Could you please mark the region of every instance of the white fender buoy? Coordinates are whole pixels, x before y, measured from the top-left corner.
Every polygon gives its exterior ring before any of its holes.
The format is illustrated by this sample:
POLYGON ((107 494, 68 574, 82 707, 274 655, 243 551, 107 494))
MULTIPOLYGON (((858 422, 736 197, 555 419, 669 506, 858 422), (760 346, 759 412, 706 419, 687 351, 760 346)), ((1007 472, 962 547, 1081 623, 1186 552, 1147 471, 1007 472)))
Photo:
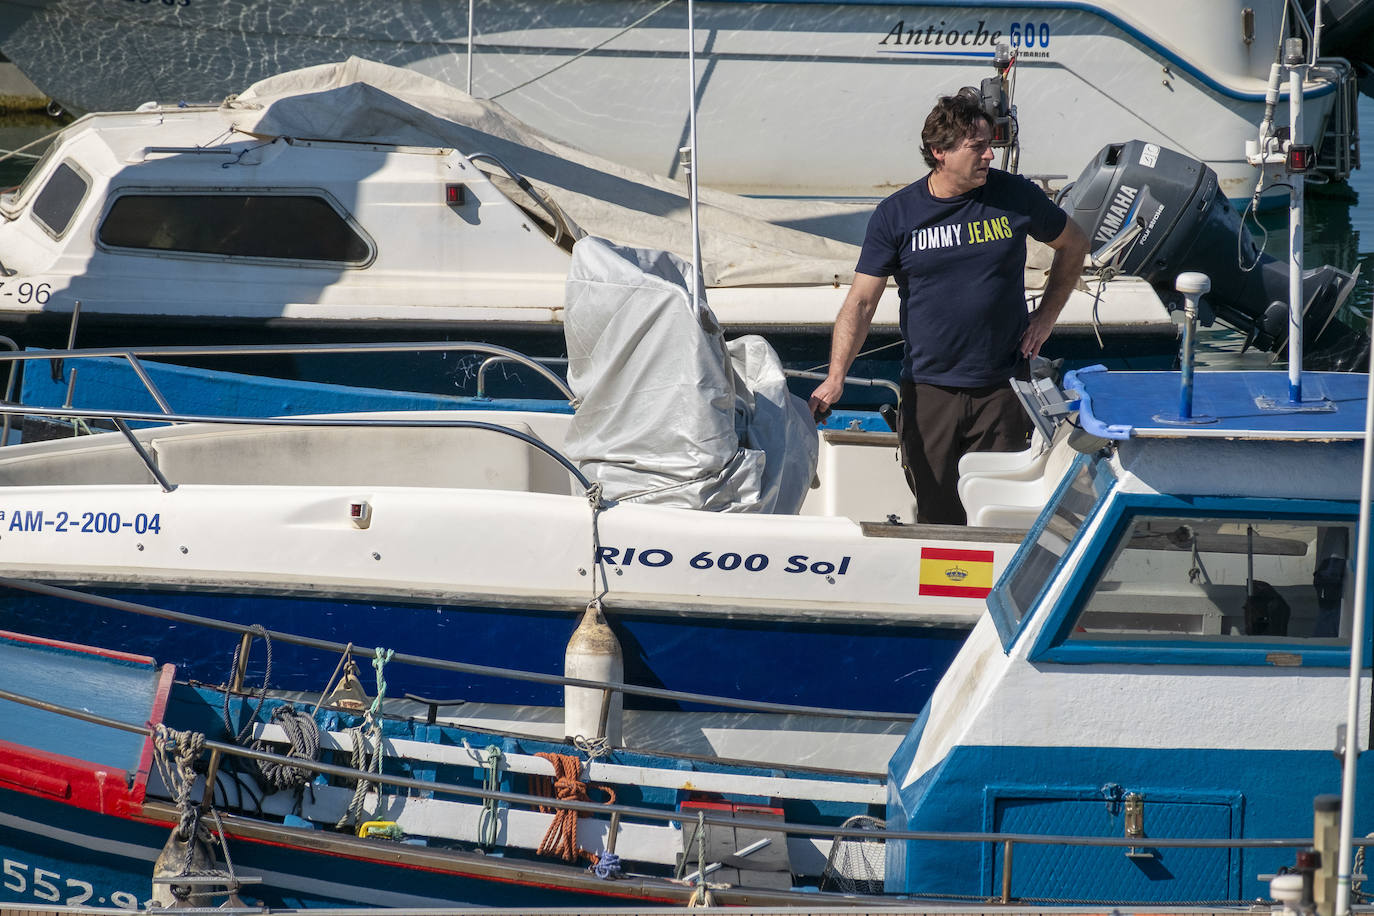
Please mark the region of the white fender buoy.
MULTIPOLYGON (((604 682, 622 682, 624 667, 622 650, 617 638, 604 617, 599 600, 592 600, 568 643, 565 655, 565 677, 604 682)), ((605 703, 606 692, 599 689, 566 685, 564 689, 565 717, 565 736, 590 740, 604 738, 614 747, 622 744, 623 693, 616 692, 611 695, 609 705, 605 703), (603 706, 606 710, 603 723, 603 706)))

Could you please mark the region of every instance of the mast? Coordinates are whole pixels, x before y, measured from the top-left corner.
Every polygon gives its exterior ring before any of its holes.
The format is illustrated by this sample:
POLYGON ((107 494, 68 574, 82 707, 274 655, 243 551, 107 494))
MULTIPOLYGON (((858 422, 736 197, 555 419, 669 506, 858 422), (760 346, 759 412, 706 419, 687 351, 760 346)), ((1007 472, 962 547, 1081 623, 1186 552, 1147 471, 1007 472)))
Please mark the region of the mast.
POLYGON ((1371 478, 1374 474, 1374 449, 1371 445, 1371 431, 1374 427, 1374 372, 1370 372, 1366 397, 1365 436, 1363 457, 1354 602, 1354 613, 1350 636, 1350 671, 1344 745, 1340 821, 1340 837, 1335 905, 1335 916, 1346 916, 1351 910, 1351 889, 1353 858, 1353 837, 1356 800, 1356 773, 1359 754, 1360 692, 1367 609, 1371 490, 1371 478))
POLYGON ((695 51, 694 12, 694 0, 687 0, 689 78, 688 82, 689 100, 688 112, 689 118, 688 145, 679 151, 680 158, 687 170, 692 242, 692 268, 691 287, 693 308, 698 307, 701 300, 701 248, 699 218, 697 152, 696 95, 697 77, 695 51))

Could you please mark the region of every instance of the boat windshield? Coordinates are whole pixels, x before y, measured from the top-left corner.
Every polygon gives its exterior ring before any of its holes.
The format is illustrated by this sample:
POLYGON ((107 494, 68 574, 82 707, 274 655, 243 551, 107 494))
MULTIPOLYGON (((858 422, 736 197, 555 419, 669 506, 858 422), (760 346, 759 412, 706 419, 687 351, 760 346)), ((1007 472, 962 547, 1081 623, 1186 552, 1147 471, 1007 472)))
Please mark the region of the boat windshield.
POLYGON ((1088 455, 1081 455, 1076 460, 1058 491, 1047 513, 1043 514, 1014 558, 1006 578, 993 599, 994 609, 999 610, 1000 626, 1006 636, 1014 633, 1046 587, 1068 548, 1078 534, 1098 499, 1094 483, 1098 475, 1098 462, 1088 455))
POLYGON ((60 138, 52 143, 38 159, 18 186, 0 196, 0 211, 13 218, 18 215, 20 209, 19 205, 36 185, 46 180, 48 163, 58 156, 59 152, 65 148, 60 138))
POLYGON ((1352 548, 1356 542, 1353 521, 1321 519, 1217 518, 1141 514, 1130 522, 1067 635, 1069 641, 1228 643, 1294 643, 1307 646, 1348 644, 1354 583, 1352 548))

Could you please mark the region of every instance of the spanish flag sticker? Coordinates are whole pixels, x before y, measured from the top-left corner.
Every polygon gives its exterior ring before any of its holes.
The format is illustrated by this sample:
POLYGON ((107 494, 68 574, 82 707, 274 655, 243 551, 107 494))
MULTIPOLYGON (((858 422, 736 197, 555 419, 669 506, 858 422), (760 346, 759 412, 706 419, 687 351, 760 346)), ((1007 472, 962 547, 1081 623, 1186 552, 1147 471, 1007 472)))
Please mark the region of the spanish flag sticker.
POLYGON ((993 582, 993 550, 967 550, 926 547, 921 550, 919 585, 918 594, 922 596, 971 598, 980 599, 989 595, 993 582))

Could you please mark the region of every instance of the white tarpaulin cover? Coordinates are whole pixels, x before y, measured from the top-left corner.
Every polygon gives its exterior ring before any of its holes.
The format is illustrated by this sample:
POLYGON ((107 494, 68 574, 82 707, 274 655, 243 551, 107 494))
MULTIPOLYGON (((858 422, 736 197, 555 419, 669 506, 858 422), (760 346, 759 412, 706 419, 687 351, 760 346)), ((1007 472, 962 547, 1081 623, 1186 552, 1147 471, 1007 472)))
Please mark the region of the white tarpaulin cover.
POLYGON ((805 402, 789 393, 778 357, 764 339, 750 335, 726 344, 719 325, 706 304, 692 302, 689 263, 666 252, 616 246, 602 239, 586 237, 576 242, 567 285, 565 327, 569 361, 568 382, 579 403, 563 449, 611 499, 720 511, 797 512, 815 473, 818 450, 817 430, 805 402))
MULTIPOLYGON (((262 80, 224 103, 236 111, 235 128, 256 136, 373 142, 457 149, 464 154, 491 153, 551 198, 584 232, 622 244, 671 251, 689 259, 692 248, 686 183, 631 169, 587 153, 532 129, 493 102, 477 99, 452 86, 414 72, 352 57, 344 62, 301 69, 262 80)), ((860 241, 872 205, 756 200, 702 188, 701 225, 704 277, 708 286, 849 284, 859 251, 857 245, 838 240, 860 241), (824 229, 832 238, 791 227, 824 229)), ((520 201, 523 194, 498 171, 492 177, 505 193, 520 201)))

